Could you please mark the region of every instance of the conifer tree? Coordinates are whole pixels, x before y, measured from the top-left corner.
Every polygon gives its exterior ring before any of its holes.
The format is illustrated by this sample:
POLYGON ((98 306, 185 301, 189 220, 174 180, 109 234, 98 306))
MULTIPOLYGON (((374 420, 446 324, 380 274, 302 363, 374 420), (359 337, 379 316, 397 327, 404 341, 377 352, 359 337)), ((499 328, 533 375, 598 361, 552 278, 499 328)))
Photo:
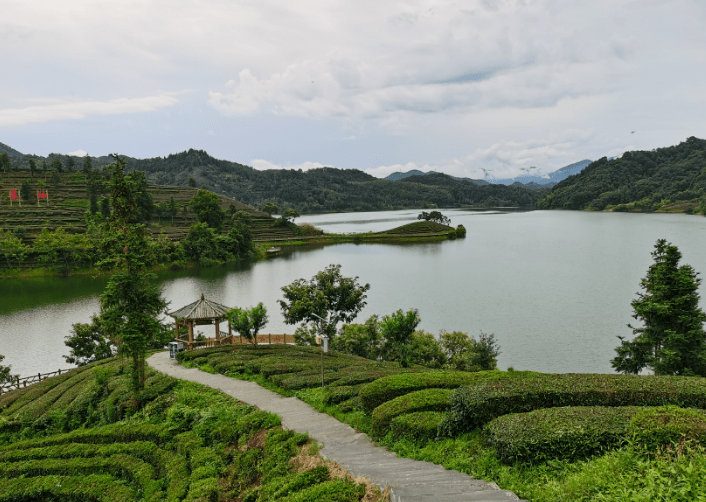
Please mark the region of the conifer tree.
POLYGON ((682 256, 677 247, 660 238, 656 244, 653 252, 654 264, 650 266, 647 275, 641 282, 642 293, 632 303, 634 318, 642 321, 642 325, 637 327, 630 326, 636 336, 631 342, 620 336, 621 345, 616 348, 617 356, 611 361, 613 368, 620 372, 636 374, 645 368, 652 369, 656 375, 695 375, 706 376, 706 335, 703 324, 706 320, 706 315, 699 306, 698 287, 701 281, 692 266, 678 264, 682 256))

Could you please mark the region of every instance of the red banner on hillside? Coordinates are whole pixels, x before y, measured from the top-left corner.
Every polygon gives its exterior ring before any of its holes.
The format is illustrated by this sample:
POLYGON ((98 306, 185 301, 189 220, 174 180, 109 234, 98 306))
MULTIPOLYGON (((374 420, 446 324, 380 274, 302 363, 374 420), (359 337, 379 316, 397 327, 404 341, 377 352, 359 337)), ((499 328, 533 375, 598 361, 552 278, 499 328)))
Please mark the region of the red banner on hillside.
POLYGON ((46 190, 39 190, 37 193, 37 198, 40 199, 46 199, 48 198, 48 194, 46 190))
POLYGON ((13 201, 18 200, 19 198, 18 190, 16 189, 14 189, 10 191, 10 199, 13 201))

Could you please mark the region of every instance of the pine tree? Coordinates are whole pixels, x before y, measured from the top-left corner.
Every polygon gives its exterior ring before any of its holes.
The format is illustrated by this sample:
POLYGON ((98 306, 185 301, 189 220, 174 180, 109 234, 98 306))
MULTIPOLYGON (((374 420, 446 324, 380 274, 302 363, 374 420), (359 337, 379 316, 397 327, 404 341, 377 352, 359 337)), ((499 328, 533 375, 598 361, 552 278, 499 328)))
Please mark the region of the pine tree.
POLYGON ((100 319, 107 337, 118 342, 119 350, 131 358, 131 387, 133 391, 133 406, 139 406, 139 393, 144 387, 145 378, 144 363, 146 348, 164 336, 164 331, 159 319, 168 304, 161 298, 161 289, 152 282, 156 276, 149 271, 156 261, 144 225, 131 223, 137 210, 135 193, 124 174, 125 159, 114 154, 116 161, 112 168, 111 191, 113 210, 108 223, 108 236, 104 244, 104 250, 110 256, 102 265, 115 270, 100 298, 101 310, 100 319))
POLYGON ((635 319, 642 321, 642 326, 636 327, 629 325, 636 337, 630 342, 619 336, 622 344, 616 348, 617 356, 611 361, 613 368, 620 372, 636 374, 645 368, 652 369, 657 375, 695 375, 706 376, 706 333, 703 326, 706 316, 699 306, 699 297, 697 290, 702 280, 690 265, 678 265, 682 256, 677 247, 660 238, 656 244, 653 252, 654 264, 650 266, 647 275, 641 282, 642 293, 632 303, 635 319))

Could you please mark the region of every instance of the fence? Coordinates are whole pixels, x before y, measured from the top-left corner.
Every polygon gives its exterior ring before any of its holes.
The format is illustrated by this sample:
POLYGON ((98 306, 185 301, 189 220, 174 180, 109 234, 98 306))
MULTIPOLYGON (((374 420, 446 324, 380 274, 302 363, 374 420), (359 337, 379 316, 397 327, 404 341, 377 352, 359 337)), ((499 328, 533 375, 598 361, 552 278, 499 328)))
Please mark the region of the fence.
POLYGON ((35 383, 42 381, 49 377, 66 373, 70 369, 60 369, 56 371, 48 373, 39 373, 35 375, 27 377, 22 377, 16 376, 9 382, 0 383, 0 395, 15 389, 24 388, 35 383))
MULTIPOLYGON (((204 340, 191 342, 181 339, 174 340, 184 344, 186 350, 195 350, 217 346, 230 345, 246 345, 252 343, 244 337, 234 335, 228 337, 226 333, 221 332, 221 339, 209 338, 204 340)), ((263 334, 257 336, 257 344, 295 344, 294 335, 286 334, 263 334)))

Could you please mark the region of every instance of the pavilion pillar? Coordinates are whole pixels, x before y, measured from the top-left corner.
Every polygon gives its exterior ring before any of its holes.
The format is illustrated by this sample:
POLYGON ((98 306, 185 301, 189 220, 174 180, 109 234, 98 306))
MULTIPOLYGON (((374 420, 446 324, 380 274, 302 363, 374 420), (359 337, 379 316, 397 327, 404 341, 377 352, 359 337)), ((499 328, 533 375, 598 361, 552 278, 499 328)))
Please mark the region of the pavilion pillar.
POLYGON ((219 341, 220 341, 220 328, 219 330, 220 323, 220 319, 215 319, 216 335, 216 340, 219 341))
POLYGON ((231 324, 229 319, 228 322, 228 329, 229 337, 232 337, 232 329, 231 324))
POLYGON ((189 343, 193 343, 193 321, 188 321, 189 335, 188 337, 189 343))

